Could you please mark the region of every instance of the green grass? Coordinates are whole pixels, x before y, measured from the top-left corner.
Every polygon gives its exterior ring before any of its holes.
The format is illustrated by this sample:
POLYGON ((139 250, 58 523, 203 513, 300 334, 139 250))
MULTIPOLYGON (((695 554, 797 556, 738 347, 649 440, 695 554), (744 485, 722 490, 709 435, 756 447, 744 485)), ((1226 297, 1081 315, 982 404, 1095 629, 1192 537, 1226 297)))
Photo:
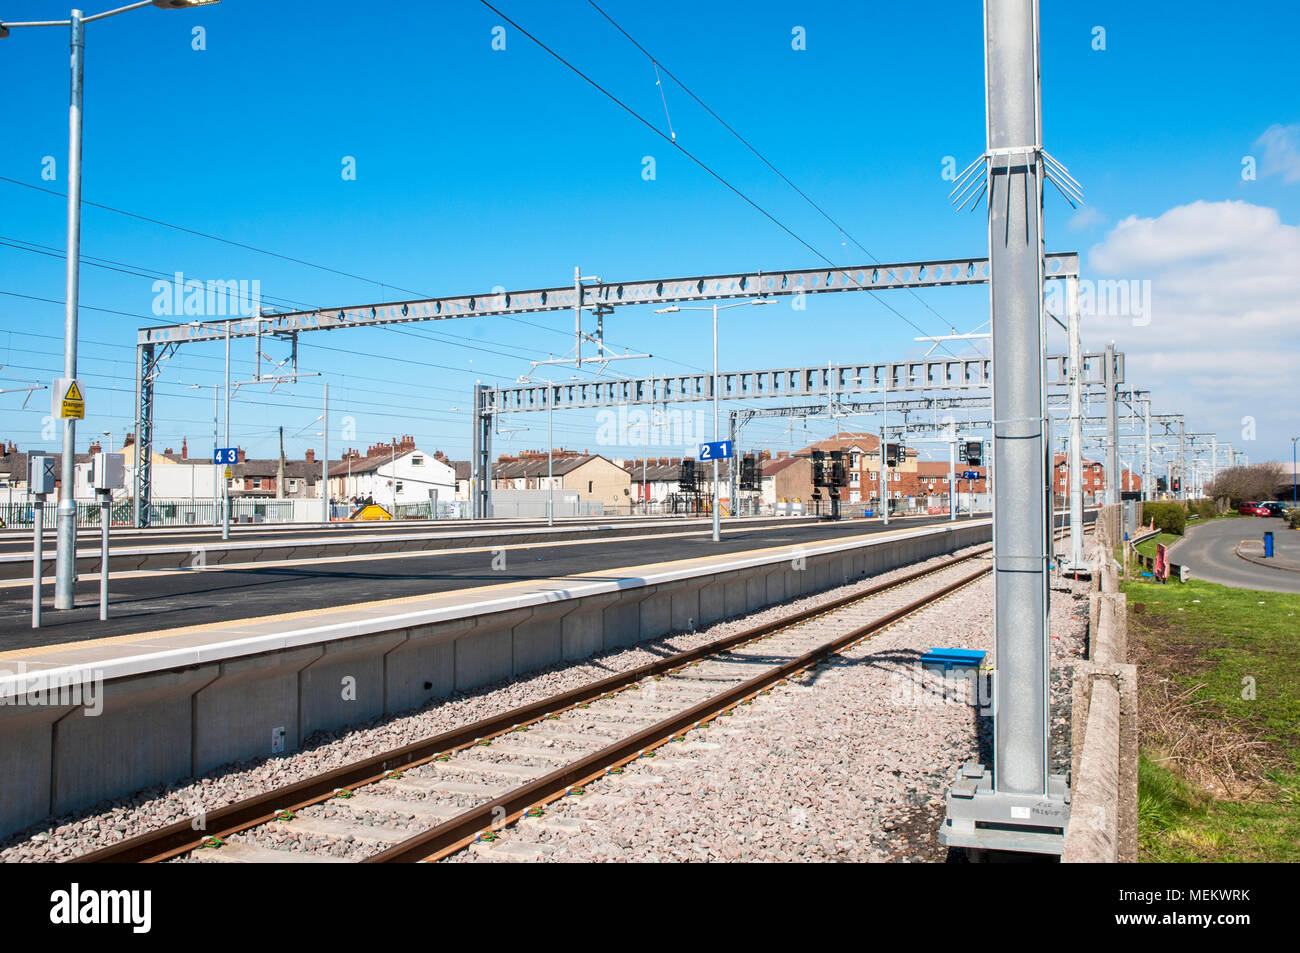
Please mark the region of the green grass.
POLYGON ((1157 544, 1168 546, 1183 538, 1175 534, 1167 533, 1161 533, 1156 536, 1137 544, 1135 548, 1140 555, 1153 559, 1156 557, 1156 548, 1157 544))
POLYGON ((1158 740, 1144 737, 1139 777, 1139 827, 1144 859, 1162 861, 1187 860, 1300 860, 1300 595, 1249 591, 1194 580, 1184 584, 1127 581, 1122 584, 1130 605, 1130 644, 1141 643, 1142 683, 1167 678, 1182 688, 1197 687, 1188 727, 1257 734, 1266 751, 1268 797, 1245 801, 1216 800, 1182 778, 1172 764, 1161 764, 1158 740), (1131 612, 1136 603, 1144 605, 1142 614, 1131 612))
POLYGON ((1140 860, 1144 862, 1182 863, 1193 862, 1300 862, 1300 813, 1293 798, 1289 804, 1269 801, 1217 801, 1192 788, 1176 772, 1142 754, 1139 763, 1139 803, 1138 816, 1140 860))

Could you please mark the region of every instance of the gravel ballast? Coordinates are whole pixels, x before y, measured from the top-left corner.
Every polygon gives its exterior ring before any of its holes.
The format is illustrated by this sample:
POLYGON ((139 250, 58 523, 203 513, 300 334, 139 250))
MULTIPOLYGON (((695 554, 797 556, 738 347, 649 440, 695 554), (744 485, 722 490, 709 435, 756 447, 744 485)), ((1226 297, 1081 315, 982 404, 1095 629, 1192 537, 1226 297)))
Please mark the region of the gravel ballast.
MULTIPOLYGON (((951 700, 952 682, 920 669, 917 659, 933 645, 992 651, 993 580, 987 576, 844 653, 838 659, 702 728, 586 788, 586 792, 548 804, 545 815, 512 827, 492 844, 480 843, 448 860, 465 862, 510 860, 605 861, 939 861, 950 859, 936 838, 944 813, 943 798, 961 761, 990 759, 991 723, 965 700, 951 700)), ((1052 669, 1051 765, 1055 773, 1069 767, 1070 686, 1073 663, 1085 650, 1088 584, 1054 578, 1050 622, 1052 669)))

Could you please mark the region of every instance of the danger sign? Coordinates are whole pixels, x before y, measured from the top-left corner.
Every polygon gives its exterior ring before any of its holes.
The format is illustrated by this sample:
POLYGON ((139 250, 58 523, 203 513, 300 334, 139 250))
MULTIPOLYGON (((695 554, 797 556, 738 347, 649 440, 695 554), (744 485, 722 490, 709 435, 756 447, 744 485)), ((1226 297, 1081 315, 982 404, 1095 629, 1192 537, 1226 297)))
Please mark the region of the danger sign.
POLYGON ((57 419, 70 419, 85 420, 85 406, 84 389, 81 380, 61 378, 55 380, 52 390, 53 405, 51 414, 57 419))

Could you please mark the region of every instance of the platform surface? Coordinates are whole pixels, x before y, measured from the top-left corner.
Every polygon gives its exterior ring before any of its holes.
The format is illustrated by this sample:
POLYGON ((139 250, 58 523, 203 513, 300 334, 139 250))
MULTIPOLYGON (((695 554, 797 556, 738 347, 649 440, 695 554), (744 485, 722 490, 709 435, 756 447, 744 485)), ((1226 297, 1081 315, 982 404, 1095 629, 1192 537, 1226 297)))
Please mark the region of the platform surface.
MULTIPOLYGON (((366 601, 352 600, 331 605, 277 595, 278 605, 308 605, 314 607, 290 612, 258 614, 248 611, 250 603, 234 600, 226 618, 169 627, 147 626, 148 617, 129 617, 128 631, 107 637, 93 634, 98 622, 72 630, 87 637, 58 641, 51 630, 41 629, 37 643, 0 652, 0 670, 14 671, 19 661, 30 672, 70 667, 95 668, 110 678, 375 632, 379 620, 389 629, 538 605, 568 597, 670 581, 705 572, 741 568, 757 559, 777 559, 921 534, 943 520, 893 522, 888 529, 871 522, 842 523, 840 533, 792 533, 788 526, 776 535, 794 537, 781 540, 764 533, 724 540, 722 547, 693 545, 691 537, 679 542, 677 552, 708 550, 707 554, 611 567, 612 556, 602 545, 571 546, 573 552, 549 561, 529 547, 506 551, 506 571, 492 572, 488 563, 491 552, 476 553, 468 575, 452 577, 462 585, 438 587, 426 564, 422 571, 390 578, 412 580, 422 591, 366 601), (579 563, 573 572, 559 574, 546 569, 579 563), (531 572, 510 569, 515 564, 532 570, 532 559, 543 567, 531 572)), ((657 538, 640 543, 618 540, 620 546, 637 546, 642 556, 652 555, 652 547, 671 543, 657 538)), ((346 563, 325 573, 355 576, 358 569, 346 563)), ((231 570, 196 575, 226 578, 231 570)), ((168 619, 187 614, 164 612, 157 615, 168 619)))

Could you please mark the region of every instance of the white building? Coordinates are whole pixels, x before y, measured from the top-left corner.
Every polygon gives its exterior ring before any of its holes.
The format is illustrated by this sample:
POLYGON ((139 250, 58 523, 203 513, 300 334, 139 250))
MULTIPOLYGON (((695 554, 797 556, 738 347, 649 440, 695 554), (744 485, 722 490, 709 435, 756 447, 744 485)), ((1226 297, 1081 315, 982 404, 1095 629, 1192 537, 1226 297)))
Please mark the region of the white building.
POLYGON ((392 443, 372 446, 364 458, 354 451, 329 470, 329 485, 331 498, 341 501, 370 500, 392 512, 396 506, 434 501, 449 503, 456 498, 456 474, 453 466, 440 457, 417 448, 411 436, 392 443))

